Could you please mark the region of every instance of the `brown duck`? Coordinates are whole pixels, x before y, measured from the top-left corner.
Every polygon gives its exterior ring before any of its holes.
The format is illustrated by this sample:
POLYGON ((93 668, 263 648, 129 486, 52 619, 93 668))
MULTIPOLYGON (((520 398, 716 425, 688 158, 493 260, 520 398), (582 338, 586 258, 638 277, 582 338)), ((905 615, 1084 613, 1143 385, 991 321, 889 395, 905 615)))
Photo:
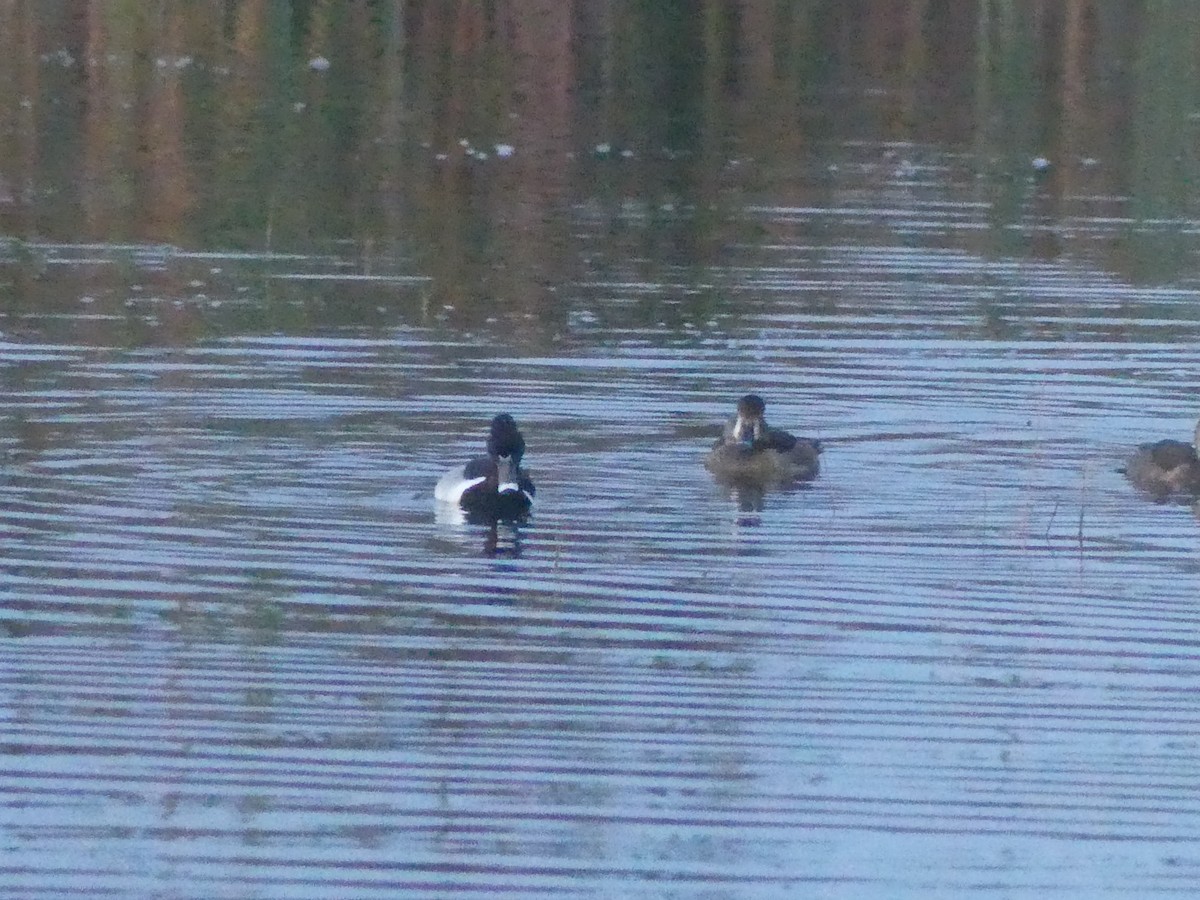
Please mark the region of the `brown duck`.
POLYGON ((1197 455, 1197 448, 1200 444, 1200 423, 1198 423, 1194 437, 1195 444, 1169 439, 1140 445, 1127 461, 1124 471, 1127 478, 1137 488, 1160 497, 1165 497, 1172 494, 1200 494, 1200 459, 1197 455))
POLYGON ((768 426, 765 419, 765 403, 759 395, 749 394, 739 399, 736 415, 725 426, 723 435, 714 445, 705 459, 705 465, 714 475, 727 480, 764 482, 778 482, 810 480, 818 474, 821 443, 814 439, 796 437, 786 431, 768 426))

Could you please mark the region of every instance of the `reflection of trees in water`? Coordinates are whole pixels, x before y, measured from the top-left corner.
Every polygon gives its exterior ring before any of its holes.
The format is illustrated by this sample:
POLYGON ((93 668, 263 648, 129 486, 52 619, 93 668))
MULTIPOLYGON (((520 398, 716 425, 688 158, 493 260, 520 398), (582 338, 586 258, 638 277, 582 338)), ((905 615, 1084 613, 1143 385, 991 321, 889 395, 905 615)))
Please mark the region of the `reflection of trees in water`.
POLYGON ((364 267, 415 252, 418 266, 435 276, 428 302, 469 325, 491 318, 496 303, 537 323, 561 316, 560 286, 580 276, 574 224, 581 201, 598 203, 609 229, 629 231, 628 257, 665 258, 683 270, 720 264, 722 248, 763 239, 731 212, 754 195, 766 167, 788 167, 770 202, 802 204, 824 199, 819 174, 829 138, 973 145, 995 179, 996 241, 1029 200, 1023 164, 1042 153, 1056 164, 1040 185, 1044 214, 1062 215, 1086 160, 1101 159, 1111 188, 1131 190, 1139 214, 1151 219, 1189 215, 1195 161, 1187 129, 1199 72, 1191 49, 1195 17, 1176 4, 1144 9, 1117 2, 816 3, 614 0, 570 4, 552 0, 449 4, 430 0, 196 3, 171 0, 155 4, 21 4, 0 4, 0 77, 16 88, 0 104, 0 224, 52 235, 173 241, 204 246, 303 247, 314 238, 345 237, 364 247, 364 267), (512 156, 498 159, 496 145, 512 146, 512 156))

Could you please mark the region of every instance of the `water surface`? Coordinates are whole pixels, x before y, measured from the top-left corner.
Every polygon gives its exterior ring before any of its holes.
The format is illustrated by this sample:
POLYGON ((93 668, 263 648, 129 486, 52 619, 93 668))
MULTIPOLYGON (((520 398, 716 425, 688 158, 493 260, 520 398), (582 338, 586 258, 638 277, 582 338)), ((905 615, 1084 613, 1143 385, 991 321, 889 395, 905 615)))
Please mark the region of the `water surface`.
MULTIPOLYGON (((1097 273, 933 249, 778 246, 772 266, 727 266, 721 277, 754 300, 704 328, 626 325, 621 309, 654 286, 592 282, 588 289, 611 294, 554 337, 554 352, 530 352, 518 338, 395 323, 267 334, 244 330, 236 290, 211 298, 107 308, 104 300, 10 321, 3 499, 8 879, 30 891, 152 893, 167 884, 214 896, 503 892, 516 895, 933 896, 1172 892, 1190 882, 1186 847, 1199 836, 1194 800, 1196 521, 1187 506, 1158 506, 1135 495, 1116 472, 1122 454, 1141 437, 1187 433, 1193 396, 1177 375, 1195 365, 1194 341, 1106 340, 1088 315, 1045 314, 1041 297, 1097 273), (825 469, 813 485, 756 499, 731 496, 704 473, 699 460, 734 397, 752 387, 769 397, 772 418, 827 442, 825 469), (429 493, 447 459, 477 452, 488 416, 509 408, 525 427, 540 495, 530 523, 494 529, 437 520, 429 493), (176 347, 158 337, 134 347, 112 338, 132 321, 158 335, 171 314, 206 318, 214 336, 176 347), (1012 334, 996 339, 981 311, 996 284, 1033 302, 1011 305, 1012 334), (915 312, 896 297, 916 270, 927 305, 915 312)), ((1150 299, 1112 282, 1113 304, 1192 304, 1191 288, 1150 299)))
MULTIPOLYGON (((1058 142, 961 138, 959 122, 996 123, 986 110, 951 96, 944 121, 899 137, 886 113, 904 85, 892 71, 852 78, 861 47, 832 15, 813 34, 842 36, 828 79, 802 103, 803 124, 748 115, 754 101, 783 110, 797 95, 752 92, 737 103, 706 82, 742 119, 680 151, 588 81, 614 132, 589 119, 559 135, 551 106, 539 151, 559 169, 516 168, 529 146, 478 160, 455 142, 397 140, 422 162, 397 182, 393 219, 375 210, 341 233, 353 205, 327 179, 355 153, 322 145, 313 188, 264 230, 280 184, 268 166, 239 189, 209 181, 202 211, 146 223, 153 240, 122 236, 132 206, 92 199, 107 214, 76 222, 70 183, 39 169, 58 192, 3 201, 14 226, 0 245, 0 713, 3 723, 0 871, 9 896, 306 897, 1016 898, 1190 895, 1200 870, 1196 637, 1200 526, 1193 506, 1151 503, 1123 482, 1121 460, 1140 441, 1192 433, 1200 353, 1200 284, 1186 159, 1164 190, 1138 181, 1140 152, 1069 117, 1058 142), (824 442, 823 473, 810 485, 748 497, 713 483, 700 460, 738 396, 751 389, 767 398, 770 421, 824 442), (505 409, 521 422, 539 497, 527 524, 472 525, 434 509, 432 486, 448 463, 480 451, 490 416, 505 409), (801 146, 787 141, 814 122, 834 123, 801 146), (1048 173, 1031 164, 1036 151, 1056 156, 1048 173)), ((157 143, 151 161, 204 182, 199 137, 182 159, 157 143)), ((1110 71, 1081 102, 1117 109, 1130 83, 1110 71)), ((996 102, 1003 116, 1050 101, 1032 89, 996 102)), ((929 50, 932 74, 953 61, 951 36, 929 50)), ((1090 38, 1111 43, 1120 29, 1102 16, 1090 38)), ((202 120, 208 87, 182 93, 202 120)), ((60 55, 28 63, 70 72, 60 55)), ((704 116, 680 98, 682 123, 704 116)))

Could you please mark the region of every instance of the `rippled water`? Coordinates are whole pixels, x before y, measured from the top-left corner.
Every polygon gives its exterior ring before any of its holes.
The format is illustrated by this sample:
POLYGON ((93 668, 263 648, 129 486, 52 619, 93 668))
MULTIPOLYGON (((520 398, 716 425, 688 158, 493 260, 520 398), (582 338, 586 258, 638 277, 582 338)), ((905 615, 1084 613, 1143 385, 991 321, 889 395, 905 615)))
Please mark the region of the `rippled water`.
MULTIPOLYGON (((1200 526, 1188 505, 1154 505, 1130 491, 1116 467, 1138 440, 1190 434, 1196 415, 1200 288, 1194 283, 1139 285, 1096 264, 1121 221, 1118 201, 1084 198, 1062 219, 1077 243, 1065 254, 1007 253, 974 244, 991 208, 898 181, 883 195, 853 189, 806 207, 748 206, 748 218, 767 233, 702 274, 644 265, 579 211, 594 268, 561 289, 567 315, 549 325, 506 310, 471 326, 422 307, 424 274, 406 263, 369 278, 342 257, 185 254, 167 247, 35 246, 43 301, 3 318, 1 668, 4 751, 0 862, 6 896, 1018 897, 1190 895, 1200 872, 1200 707, 1195 694, 1200 526), (825 441, 824 471, 811 486, 757 498, 733 496, 708 478, 700 459, 737 396, 752 388, 766 396, 771 421, 825 441), (435 516, 431 486, 448 461, 478 452, 489 416, 508 409, 524 427, 539 503, 529 524, 488 529, 435 516)), ((1044 226, 1034 213, 1012 224, 1018 242, 1035 242, 1044 226)))

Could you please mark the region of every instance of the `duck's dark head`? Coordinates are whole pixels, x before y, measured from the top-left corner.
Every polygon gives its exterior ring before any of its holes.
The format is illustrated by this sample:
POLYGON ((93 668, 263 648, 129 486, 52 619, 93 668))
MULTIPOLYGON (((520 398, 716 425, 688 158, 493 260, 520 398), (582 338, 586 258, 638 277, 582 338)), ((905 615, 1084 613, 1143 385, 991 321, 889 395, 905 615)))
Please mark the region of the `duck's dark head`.
POLYGON ((519 465, 525 449, 524 440, 512 416, 505 412, 494 417, 491 423, 487 446, 488 455, 497 460, 508 459, 515 467, 519 465))
POLYGON ((765 414, 765 403, 761 397, 755 394, 747 394, 738 401, 737 408, 737 415, 733 429, 733 437, 735 441, 750 443, 763 437, 766 431, 765 414))

